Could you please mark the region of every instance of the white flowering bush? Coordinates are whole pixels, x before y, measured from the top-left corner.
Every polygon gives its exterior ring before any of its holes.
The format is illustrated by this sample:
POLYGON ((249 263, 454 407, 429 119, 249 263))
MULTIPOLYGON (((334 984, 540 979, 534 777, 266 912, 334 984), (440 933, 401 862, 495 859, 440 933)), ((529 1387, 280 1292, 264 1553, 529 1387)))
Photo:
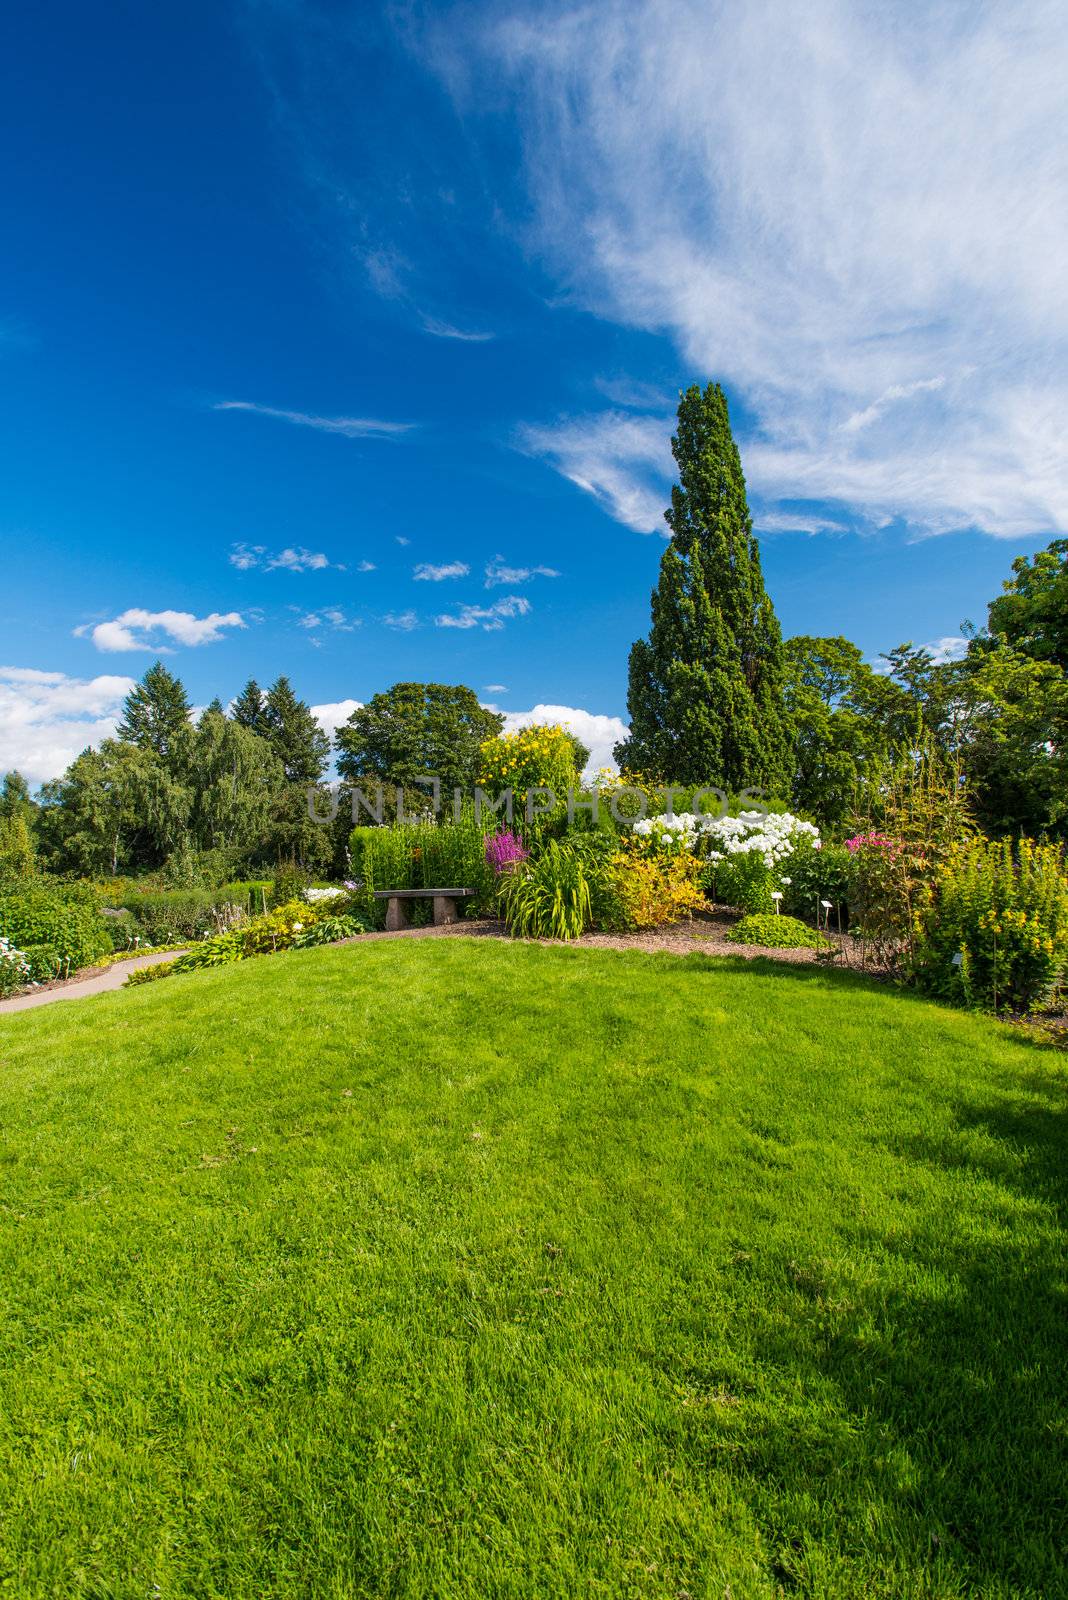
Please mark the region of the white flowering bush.
POLYGON ((635 822, 633 833, 656 849, 684 849, 706 860, 705 888, 710 898, 755 913, 770 913, 782 897, 781 886, 791 880, 781 872, 797 849, 820 848, 820 832, 814 825, 790 813, 777 814, 745 810, 736 816, 716 816, 685 813, 653 817, 635 822))
POLYGON ((0 935, 0 997, 8 995, 30 984, 32 975, 30 962, 25 953, 17 948, 6 938, 0 935))
POLYGON ((328 902, 335 899, 348 896, 349 890, 338 886, 325 886, 321 887, 309 887, 303 890, 303 898, 310 904, 316 904, 322 902, 328 902))

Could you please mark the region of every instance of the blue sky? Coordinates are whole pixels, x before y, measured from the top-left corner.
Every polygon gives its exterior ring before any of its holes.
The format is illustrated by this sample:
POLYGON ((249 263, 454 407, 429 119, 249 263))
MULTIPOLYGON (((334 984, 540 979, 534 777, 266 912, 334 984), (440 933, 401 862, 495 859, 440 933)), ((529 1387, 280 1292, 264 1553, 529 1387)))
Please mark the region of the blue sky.
POLYGON ((561 706, 601 756, 622 727, 628 645, 646 629, 670 474, 671 414, 679 386, 718 377, 730 394, 770 589, 786 632, 845 633, 873 656, 901 641, 942 642, 984 611, 1017 554, 1040 547, 1068 524, 1065 455, 1064 169, 1051 140, 1067 62, 1054 7, 938 7, 901 32, 868 6, 663 4, 358 6, 260 2, 26 8, 11 20, 0 119, 8 162, 0 317, 0 523, 7 552, 1 613, 0 760, 42 780, 111 727, 121 694, 162 649, 198 704, 284 672, 330 724, 346 706, 406 677, 465 682, 518 719, 561 706))

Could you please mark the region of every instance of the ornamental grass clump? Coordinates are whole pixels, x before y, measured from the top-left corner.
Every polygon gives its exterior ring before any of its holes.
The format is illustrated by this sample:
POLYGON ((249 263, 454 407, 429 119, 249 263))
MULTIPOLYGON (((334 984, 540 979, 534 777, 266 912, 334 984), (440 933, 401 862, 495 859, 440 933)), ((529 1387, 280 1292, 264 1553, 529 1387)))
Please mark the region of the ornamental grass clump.
POLYGON ((592 923, 591 865, 581 848, 551 840, 541 853, 515 872, 502 875, 499 880, 501 912, 510 933, 515 937, 569 940, 579 937, 592 923))
POLYGON ((910 975, 926 992, 982 1009, 1024 1013, 1049 1003, 1062 985, 1068 965, 1068 868, 1064 847, 1023 840, 1016 843, 975 838, 953 848, 935 873, 930 900, 917 915, 910 975))

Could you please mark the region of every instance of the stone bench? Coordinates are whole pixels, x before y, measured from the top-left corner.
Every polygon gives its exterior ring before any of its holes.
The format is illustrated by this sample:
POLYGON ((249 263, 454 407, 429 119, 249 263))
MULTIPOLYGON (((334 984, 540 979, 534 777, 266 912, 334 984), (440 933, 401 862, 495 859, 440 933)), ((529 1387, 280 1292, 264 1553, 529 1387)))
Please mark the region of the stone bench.
POLYGON ((407 889, 389 889, 373 891, 374 898, 388 900, 385 926, 387 931, 397 931, 407 926, 408 920, 405 902, 416 898, 430 898, 433 902, 433 925, 438 926, 450 924, 458 920, 458 900, 476 895, 474 888, 411 888, 407 889))

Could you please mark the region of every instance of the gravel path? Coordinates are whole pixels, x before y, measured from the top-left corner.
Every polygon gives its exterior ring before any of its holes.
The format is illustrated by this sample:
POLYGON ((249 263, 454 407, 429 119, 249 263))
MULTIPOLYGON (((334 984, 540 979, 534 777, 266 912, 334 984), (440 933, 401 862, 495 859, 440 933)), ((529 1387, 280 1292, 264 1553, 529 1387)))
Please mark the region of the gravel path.
POLYGON ((151 953, 116 962, 105 968, 88 971, 84 974, 11 998, 0 1001, 0 1014, 28 1009, 63 1000, 78 999, 119 989, 130 971, 175 959, 183 952, 177 951, 151 953))

